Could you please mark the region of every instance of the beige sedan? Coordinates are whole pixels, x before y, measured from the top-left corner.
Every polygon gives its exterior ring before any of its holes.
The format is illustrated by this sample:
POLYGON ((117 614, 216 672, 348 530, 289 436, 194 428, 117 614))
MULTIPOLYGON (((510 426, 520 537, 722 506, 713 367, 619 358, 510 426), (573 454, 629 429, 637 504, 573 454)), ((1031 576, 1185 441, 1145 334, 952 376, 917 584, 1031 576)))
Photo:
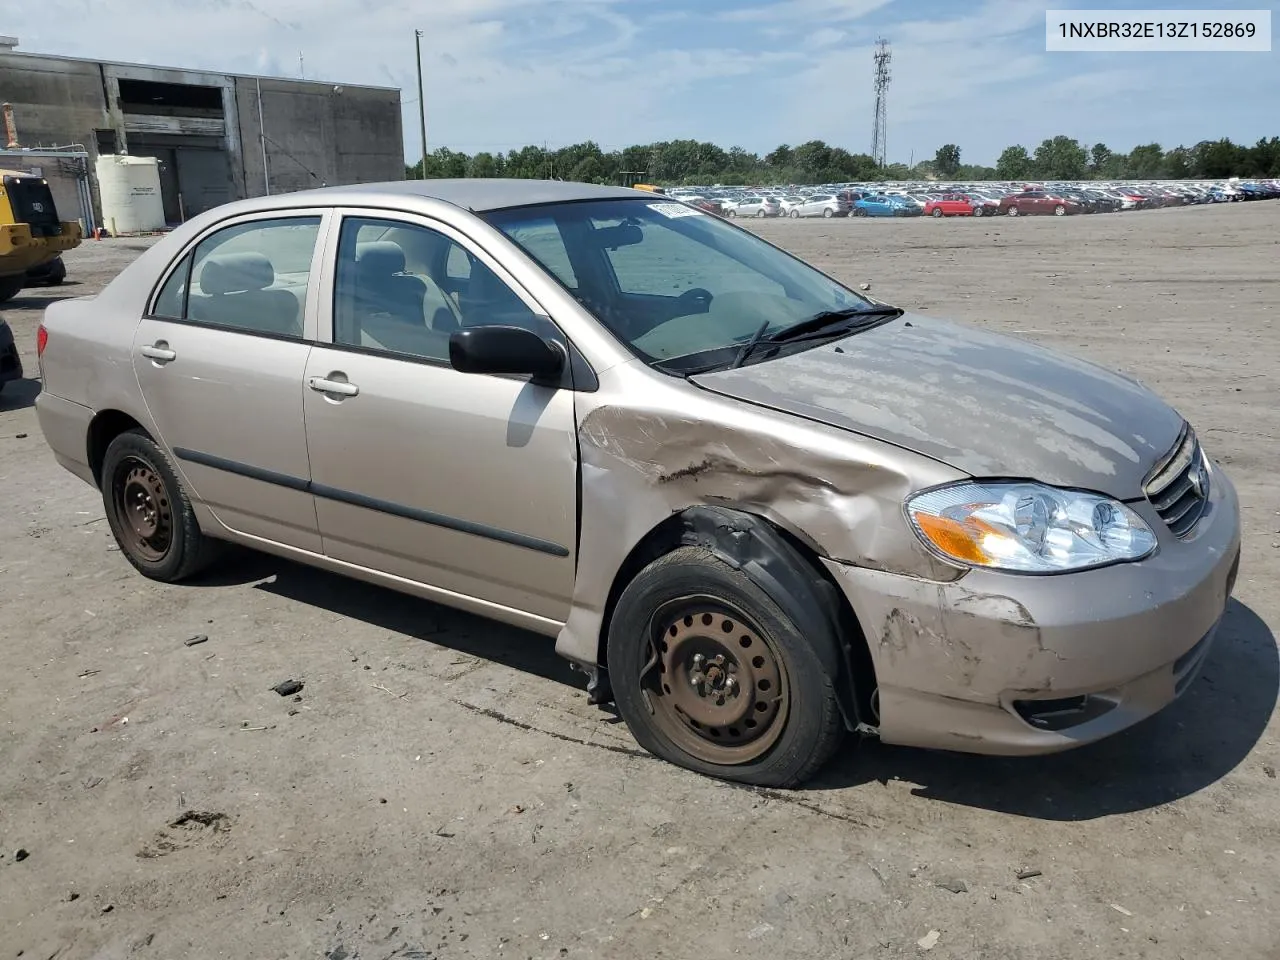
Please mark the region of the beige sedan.
POLYGON ((125 556, 143 575, 169 583, 196 575, 228 540, 554 636, 557 650, 585 673, 593 702, 614 703, 643 747, 707 775, 791 787, 813 775, 850 733, 896 743, 1003 754, 1048 753, 1106 737, 1161 709, 1187 688, 1205 657, 1238 571, 1239 523, 1235 490, 1181 416, 1139 384, 1063 354, 872 301, 728 221, 653 193, 566 183, 468 180, 333 188, 228 204, 194 219, 146 252, 98 295, 51 305, 39 333, 39 422, 59 462, 102 492, 108 520, 125 556))

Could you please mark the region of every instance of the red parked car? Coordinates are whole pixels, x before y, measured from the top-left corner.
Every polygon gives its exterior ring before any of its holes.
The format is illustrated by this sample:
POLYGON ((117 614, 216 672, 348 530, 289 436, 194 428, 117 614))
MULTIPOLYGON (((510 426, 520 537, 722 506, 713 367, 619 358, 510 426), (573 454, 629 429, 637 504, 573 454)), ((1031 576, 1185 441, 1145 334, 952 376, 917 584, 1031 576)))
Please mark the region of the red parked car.
POLYGON ((932 197, 925 203, 922 214, 935 217, 982 215, 982 206, 980 201, 965 194, 948 193, 940 196, 932 197))
POLYGON ((1083 207, 1077 201, 1042 190, 1027 190, 1001 199, 998 210, 1002 215, 1015 216, 1025 214, 1038 215, 1061 215, 1082 213, 1083 207))

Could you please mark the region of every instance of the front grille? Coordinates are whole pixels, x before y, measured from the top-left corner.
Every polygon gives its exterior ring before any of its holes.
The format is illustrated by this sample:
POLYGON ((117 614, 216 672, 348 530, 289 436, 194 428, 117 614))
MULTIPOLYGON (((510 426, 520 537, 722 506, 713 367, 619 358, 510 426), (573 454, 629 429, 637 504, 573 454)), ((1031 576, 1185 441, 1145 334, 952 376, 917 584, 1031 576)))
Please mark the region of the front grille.
POLYGON ((1157 512, 1177 537, 1185 537, 1192 531, 1204 512, 1209 492, 1209 478, 1200 446, 1194 432, 1189 425, 1185 425, 1175 447, 1144 484, 1144 492, 1157 512))

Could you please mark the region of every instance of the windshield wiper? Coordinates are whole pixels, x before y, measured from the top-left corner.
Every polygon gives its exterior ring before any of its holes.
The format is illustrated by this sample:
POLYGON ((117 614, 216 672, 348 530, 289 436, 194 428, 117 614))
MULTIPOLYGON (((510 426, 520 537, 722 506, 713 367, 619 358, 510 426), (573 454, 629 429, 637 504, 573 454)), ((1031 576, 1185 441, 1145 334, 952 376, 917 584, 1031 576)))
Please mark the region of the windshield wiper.
POLYGON ((727 369, 738 369, 758 347, 765 344, 774 345, 794 340, 858 317, 878 318, 899 316, 904 312, 900 309, 886 305, 877 305, 869 308, 852 308, 824 311, 785 327, 770 335, 765 335, 770 322, 763 323, 753 336, 745 342, 741 350, 727 369))

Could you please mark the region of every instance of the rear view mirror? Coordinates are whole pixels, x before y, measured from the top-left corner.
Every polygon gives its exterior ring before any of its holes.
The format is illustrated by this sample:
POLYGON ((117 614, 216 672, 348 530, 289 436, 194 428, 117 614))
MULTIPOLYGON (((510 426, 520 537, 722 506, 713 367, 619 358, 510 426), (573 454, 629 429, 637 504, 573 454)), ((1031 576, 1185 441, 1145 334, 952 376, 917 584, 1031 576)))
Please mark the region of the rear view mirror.
POLYGON ((616 226, 597 228, 595 232, 595 237, 603 249, 613 250, 623 246, 637 245, 643 241, 643 232, 639 226, 631 223, 624 223, 616 226))
POLYGON ((466 328, 455 331, 450 335, 449 348, 450 363, 455 370, 466 373, 495 374, 526 374, 538 379, 558 377, 563 368, 565 355, 559 348, 531 331, 520 327, 493 325, 466 328))

